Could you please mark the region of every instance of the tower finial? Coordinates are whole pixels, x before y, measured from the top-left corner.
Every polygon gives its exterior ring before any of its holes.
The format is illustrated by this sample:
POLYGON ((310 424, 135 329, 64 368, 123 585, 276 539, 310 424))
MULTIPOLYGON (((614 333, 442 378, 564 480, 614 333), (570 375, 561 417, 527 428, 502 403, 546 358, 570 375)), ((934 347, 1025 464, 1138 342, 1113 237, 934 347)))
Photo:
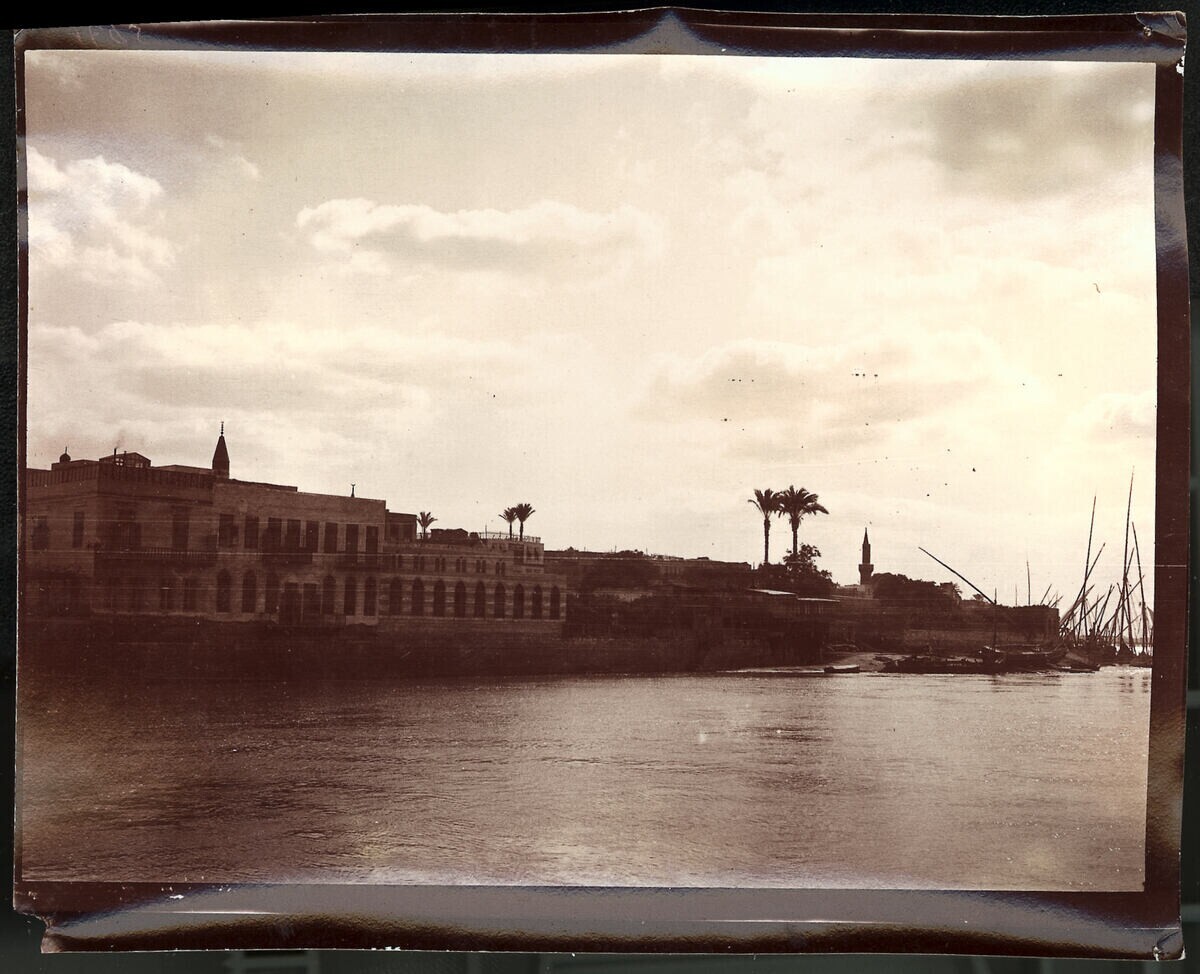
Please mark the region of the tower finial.
POLYGON ((224 431, 224 421, 221 421, 220 426, 220 435, 222 435, 223 437, 224 431))
POLYGON ((351 492, 350 496, 355 498, 355 492, 356 484, 352 482, 351 487, 351 492))

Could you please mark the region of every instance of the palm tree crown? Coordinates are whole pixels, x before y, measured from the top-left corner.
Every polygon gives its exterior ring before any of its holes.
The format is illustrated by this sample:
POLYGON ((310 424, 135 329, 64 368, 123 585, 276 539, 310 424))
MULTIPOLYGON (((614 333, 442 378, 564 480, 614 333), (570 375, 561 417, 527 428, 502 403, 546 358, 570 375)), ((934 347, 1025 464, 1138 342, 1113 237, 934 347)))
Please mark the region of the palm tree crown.
POLYGON ((429 526, 438 519, 429 512, 422 511, 418 514, 417 521, 422 529, 422 537, 427 539, 429 526))
POLYGON ((790 486, 776 495, 779 511, 787 516, 792 530, 792 557, 798 557, 798 531, 802 519, 805 515, 820 513, 828 514, 827 510, 818 502, 818 495, 810 493, 806 489, 790 486))
POLYGON ((516 511, 514 507, 507 507, 500 515, 501 518, 508 523, 509 529, 509 536, 511 539, 513 532, 513 524, 517 517, 516 511))
POLYGON ((779 494, 770 488, 762 490, 754 489, 755 498, 748 500, 763 516, 764 542, 764 553, 763 564, 769 563, 769 537, 771 516, 780 513, 779 500, 779 494))
POLYGON ((524 525, 527 519, 532 516, 535 512, 534 508, 529 503, 523 502, 516 505, 512 508, 515 517, 518 521, 520 526, 519 531, 519 537, 523 541, 524 531, 524 525))

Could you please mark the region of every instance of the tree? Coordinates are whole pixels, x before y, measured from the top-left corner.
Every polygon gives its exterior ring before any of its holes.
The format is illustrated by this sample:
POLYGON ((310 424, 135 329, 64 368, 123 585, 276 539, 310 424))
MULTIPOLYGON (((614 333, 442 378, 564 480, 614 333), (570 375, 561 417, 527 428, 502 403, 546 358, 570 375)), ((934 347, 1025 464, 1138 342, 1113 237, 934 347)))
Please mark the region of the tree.
POLYGON ((512 508, 515 517, 518 521, 520 526, 519 531, 520 540, 523 540, 524 534, 524 526, 527 519, 535 513, 534 507, 525 502, 516 505, 512 508))
POLYGON ((500 515, 501 518, 508 523, 509 529, 509 537, 511 538, 513 534, 513 523, 518 518, 514 507, 507 507, 500 515))
POLYGON ((764 553, 763 564, 769 564, 769 544, 770 520, 773 515, 777 515, 780 511, 779 504, 779 495, 773 490, 768 488, 764 490, 754 489, 755 497, 747 501, 758 510, 763 516, 764 546, 764 553))
POLYGON ((779 512, 788 517, 792 533, 792 558, 798 557, 798 530, 803 517, 810 514, 829 513, 818 501, 818 495, 809 492, 803 488, 798 489, 790 485, 786 490, 776 494, 779 512))
POLYGON ((418 515, 417 519, 418 523, 422 529, 422 538, 427 540, 428 534, 428 530, 431 524, 438 519, 429 512, 422 511, 418 515))

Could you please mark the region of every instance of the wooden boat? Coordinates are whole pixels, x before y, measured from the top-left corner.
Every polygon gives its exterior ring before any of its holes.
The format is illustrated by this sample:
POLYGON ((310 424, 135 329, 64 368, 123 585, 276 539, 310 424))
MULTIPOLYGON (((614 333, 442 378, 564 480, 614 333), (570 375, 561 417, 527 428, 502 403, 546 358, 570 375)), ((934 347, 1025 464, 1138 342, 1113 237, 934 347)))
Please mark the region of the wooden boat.
POLYGON ((856 664, 831 664, 825 666, 823 670, 825 674, 835 675, 840 674, 853 674, 861 672, 861 667, 856 664))

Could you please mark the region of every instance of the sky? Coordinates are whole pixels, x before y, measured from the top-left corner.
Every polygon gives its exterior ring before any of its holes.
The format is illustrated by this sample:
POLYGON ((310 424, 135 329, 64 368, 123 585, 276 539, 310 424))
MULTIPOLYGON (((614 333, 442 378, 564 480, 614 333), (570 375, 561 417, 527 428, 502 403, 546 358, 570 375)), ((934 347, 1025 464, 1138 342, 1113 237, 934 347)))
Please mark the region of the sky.
MULTIPOLYGON (((30 465, 136 449, 157 463, 207 464, 223 420, 235 477, 387 499, 390 510, 434 512, 439 526, 502 530, 501 509, 525 500, 537 510, 526 527, 550 548, 624 549, 755 562, 762 558, 762 520, 747 502, 755 488, 806 487, 829 509, 800 528, 838 582, 856 582, 863 528, 870 528, 875 569, 944 581, 956 579, 917 550, 923 546, 1008 603, 1047 587, 1071 597, 1081 581, 1093 495, 1102 588, 1120 573, 1129 477, 1144 568, 1153 562, 1156 352, 1152 65, 1136 64, 619 55, 440 55, 185 51, 29 51, 25 59, 29 252, 28 451, 30 465)), ((791 543, 785 520, 772 528, 773 560, 791 543)))

